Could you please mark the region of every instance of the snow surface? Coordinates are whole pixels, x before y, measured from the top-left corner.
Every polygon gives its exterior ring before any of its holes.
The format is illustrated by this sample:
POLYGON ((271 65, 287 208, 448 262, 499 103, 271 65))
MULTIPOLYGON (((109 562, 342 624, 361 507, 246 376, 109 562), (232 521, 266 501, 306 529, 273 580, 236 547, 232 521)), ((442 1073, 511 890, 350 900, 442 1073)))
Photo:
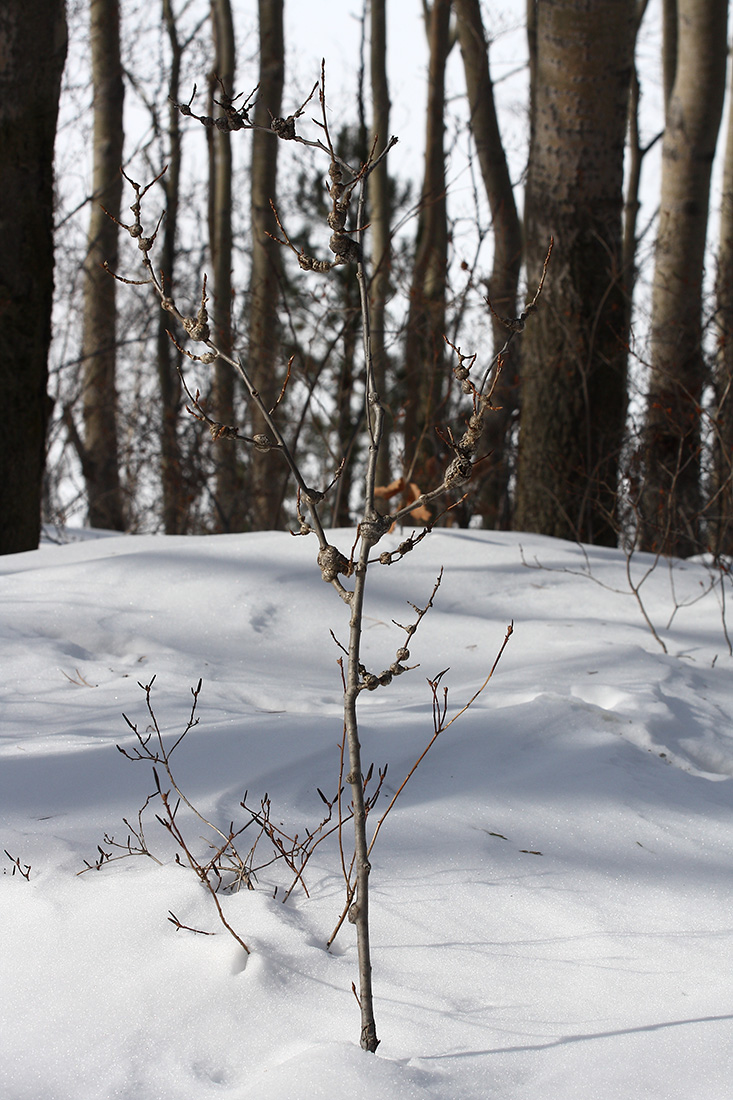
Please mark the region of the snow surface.
MULTIPOLYGON (((147 844, 165 863, 133 857, 78 876, 107 833, 122 840, 153 785, 150 764, 130 762, 115 749, 135 742, 120 713, 146 727, 144 684, 156 676, 151 700, 167 737, 181 733, 191 706, 190 688, 203 678, 198 724, 175 752, 175 771, 187 796, 226 831, 246 790, 254 804, 268 791, 276 820, 301 833, 321 820, 320 789, 335 794, 342 722, 338 652, 328 629, 345 643, 348 611, 315 569, 315 540, 271 533, 201 538, 125 537, 83 539, 0 559, 0 849, 7 849, 0 886, 0 1096, 5 1100, 311 1100, 626 1100, 727 1100, 733 1095, 732 878, 733 685, 718 590, 703 594, 711 576, 702 563, 659 564, 642 586, 645 607, 669 653, 656 642, 628 585, 624 555, 537 537, 437 530, 401 562, 370 572, 364 662, 377 673, 389 665, 405 636, 391 622, 410 623, 445 566, 443 585, 409 649, 419 668, 360 700, 364 762, 390 766, 376 816, 433 733, 428 677, 448 666, 449 706, 458 710, 486 676, 511 619, 516 628, 494 678, 472 709, 438 739, 386 821, 372 855, 372 940, 379 1049, 375 1057, 359 1049, 354 929, 345 923, 330 952, 324 946, 343 907, 344 887, 335 837, 320 846, 305 871, 309 897, 296 889, 286 904, 271 895, 286 879, 277 866, 261 872, 258 890, 219 895, 227 918, 253 951, 248 958, 219 923, 212 899, 189 871, 174 864, 167 834, 147 810, 147 844), (174 929, 169 910, 183 923, 213 936, 174 929)), ((637 581, 652 560, 639 555, 631 564, 637 581)), ((348 554, 352 536, 342 531, 334 539, 348 554)), ((186 818, 193 844, 204 827, 186 818)))

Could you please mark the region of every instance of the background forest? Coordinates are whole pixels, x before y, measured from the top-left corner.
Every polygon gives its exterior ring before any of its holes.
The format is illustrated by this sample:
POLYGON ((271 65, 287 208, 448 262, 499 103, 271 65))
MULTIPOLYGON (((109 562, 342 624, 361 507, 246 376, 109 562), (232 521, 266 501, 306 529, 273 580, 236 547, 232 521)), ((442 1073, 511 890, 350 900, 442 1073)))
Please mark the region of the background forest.
MULTIPOLYGON (((322 30, 329 123, 339 156, 356 168, 394 132, 401 142, 370 176, 367 214, 373 351, 378 388, 387 412, 377 485, 382 500, 410 504, 445 466, 463 387, 447 343, 476 358, 474 376, 496 379, 472 484, 455 490, 439 523, 525 531, 680 555, 732 552, 733 346, 733 140, 725 144, 721 194, 710 192, 727 80, 727 0, 532 0, 525 6, 464 0, 393 6, 377 0, 334 15, 329 4, 308 19, 322 30), (553 241, 543 294, 520 340, 521 316, 539 283, 553 241)), ((147 226, 158 225, 154 263, 172 294, 196 313, 205 272, 217 347, 242 359, 304 469, 325 486, 341 471, 328 497, 329 523, 347 525, 355 514, 365 450, 359 296, 350 264, 302 272, 297 255, 327 256, 328 197, 323 166, 288 130, 318 138, 317 99, 308 99, 322 73, 301 68, 302 41, 288 41, 289 16, 282 1, 165 0, 152 4, 107 0, 9 0, 0 19, 0 34, 7 46, 0 101, 4 142, 0 283, 10 349, 0 369, 13 420, 0 443, 3 553, 37 546, 41 510, 46 524, 82 523, 118 531, 193 533, 286 529, 298 522, 285 464, 251 444, 264 428, 225 361, 202 365, 187 358, 187 340, 145 285, 120 284, 102 266, 131 281, 143 278, 135 243, 125 231, 134 194, 119 172, 147 186, 147 226)), ((442 505, 413 511, 418 525, 433 521, 442 505)))

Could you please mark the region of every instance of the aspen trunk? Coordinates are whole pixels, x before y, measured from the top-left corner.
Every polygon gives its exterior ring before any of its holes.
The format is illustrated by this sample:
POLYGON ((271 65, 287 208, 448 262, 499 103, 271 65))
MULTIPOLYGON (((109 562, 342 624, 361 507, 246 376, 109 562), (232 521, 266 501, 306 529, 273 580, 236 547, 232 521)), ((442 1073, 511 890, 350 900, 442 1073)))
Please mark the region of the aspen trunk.
MULTIPOLYGON (((493 266, 488 285, 488 296, 495 313, 504 318, 517 317, 517 291, 522 255, 521 229, 497 118, 489 66, 488 47, 478 0, 454 0, 459 42, 463 59, 472 130, 482 179, 491 210, 494 246, 493 266)), ((516 342, 508 349, 494 394, 495 411, 487 417, 482 449, 491 456, 481 477, 480 508, 484 526, 492 529, 509 527, 509 504, 508 491, 511 468, 509 452, 511 430, 518 410, 518 346, 516 342)), ((496 355, 506 343, 508 331, 492 313, 493 350, 496 355)))
POLYGON ((445 68, 450 48, 449 28, 451 0, 434 0, 428 20, 429 65, 425 165, 407 326, 404 375, 404 462, 406 481, 416 481, 421 488, 433 481, 437 473, 435 424, 436 412, 445 393, 444 362, 445 306, 448 237, 447 222, 444 138, 445 68))
POLYGON ((87 254, 84 266, 85 286, 82 354, 84 439, 81 454, 89 506, 88 517, 90 526, 124 531, 125 515, 119 472, 116 371, 117 283, 101 266, 105 261, 113 272, 117 269, 118 245, 118 227, 112 219, 120 216, 122 181, 120 170, 123 160, 123 110, 124 88, 120 55, 120 17, 118 0, 91 0, 91 45, 94 98, 93 109, 93 200, 91 208, 87 254))
POLYGON ((643 549, 686 557, 702 550, 700 468, 700 402, 707 377, 702 348, 702 290, 711 172, 722 112, 727 52, 727 0, 678 0, 677 56, 667 114, 663 148, 661 196, 652 301, 651 370, 645 427, 643 487, 640 499, 640 542, 643 549))
MULTIPOLYGON (((209 132, 209 234, 213 273, 213 323, 214 339, 221 351, 231 356, 233 349, 231 312, 232 306, 232 170, 231 133, 215 128, 209 132)), ((243 479, 241 475, 236 446, 226 439, 213 444, 216 461, 216 482, 215 497, 217 529, 227 533, 244 529, 245 505, 243 479)), ((211 14, 215 53, 214 69, 210 74, 209 99, 223 102, 223 96, 232 96, 235 71, 235 42, 230 0, 211 0, 211 14)), ((235 396, 235 376, 228 364, 219 359, 214 366, 213 408, 215 420, 229 427, 236 423, 235 396)), ((222 112, 212 104, 212 116, 222 112)))

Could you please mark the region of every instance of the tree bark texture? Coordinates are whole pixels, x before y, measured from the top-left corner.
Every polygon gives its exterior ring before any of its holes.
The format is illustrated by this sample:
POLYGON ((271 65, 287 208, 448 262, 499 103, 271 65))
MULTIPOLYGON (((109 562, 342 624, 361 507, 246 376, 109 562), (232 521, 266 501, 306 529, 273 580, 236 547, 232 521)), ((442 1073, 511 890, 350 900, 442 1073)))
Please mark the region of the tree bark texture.
MULTIPOLYGON (((493 268, 488 284, 488 296, 495 313, 504 318, 514 318, 517 314, 517 290, 522 257, 522 236, 512 185, 498 123, 489 66, 488 47, 478 0, 453 0, 457 21, 458 38, 462 54, 470 114, 470 122, 483 183, 491 210, 494 242, 493 268)), ((482 450, 491 456, 481 480, 480 509, 484 526, 493 529, 507 527, 509 510, 508 490, 511 471, 509 459, 510 435, 518 407, 518 384, 517 351, 519 344, 515 342, 507 352, 494 394, 495 411, 487 416, 482 450)), ((508 331, 492 313, 494 354, 498 353, 506 342, 508 331)))
POLYGON ((444 360, 445 307, 448 241, 444 143, 445 67, 450 48, 450 0, 434 0, 428 20, 429 67, 425 162, 406 337, 404 376, 404 465, 406 482, 416 482, 422 489, 437 477, 435 418, 445 392, 444 360))
POLYGON ((87 253, 84 268, 84 316, 82 349, 84 438, 80 456, 88 494, 88 517, 90 526, 115 530, 125 530, 125 512, 119 472, 116 371, 117 315, 117 283, 101 266, 105 261, 113 272, 118 268, 118 226, 112 219, 120 216, 122 188, 124 87, 120 53, 120 16, 118 0, 90 0, 90 28, 93 92, 93 198, 90 216, 87 253))
MULTIPOLYGON (((223 352, 231 357, 233 348, 232 319, 232 168, 231 133, 215 128, 208 132, 210 141, 209 218, 209 235, 213 272, 213 327, 215 344, 223 352)), ((236 447, 230 440, 223 439, 213 444, 216 461, 216 479, 215 500, 217 529, 225 533, 244 530, 246 508, 243 477, 236 447)), ((210 100, 224 101, 224 97, 232 97, 235 72, 235 40, 230 0, 211 0, 211 14, 215 59, 209 85, 210 100)), ((235 394, 235 375, 228 363, 220 359, 214 365, 213 407, 215 420, 226 426, 236 425, 235 394)), ((214 117, 224 112, 212 103, 211 113, 214 117)))
MULTIPOLYGON (((712 550, 718 554, 733 555, 733 112, 729 111, 724 164, 716 293, 716 314, 718 346, 714 372, 715 397, 714 478, 710 512, 712 550)), ((729 87, 733 90, 733 66, 729 87)))
POLYGON ((640 542, 643 549, 686 557, 703 549, 705 535, 701 528, 700 456, 701 398, 707 375, 702 348, 702 300, 704 263, 712 165, 722 113, 727 53, 727 0, 678 0, 677 52, 674 81, 669 102, 663 144, 661 196, 652 299, 651 368, 644 440, 643 485, 640 498, 640 542))
POLYGON ((8 412, 0 437, 0 554, 36 549, 40 535, 42 482, 45 457, 45 434, 50 402, 47 393, 47 358, 50 339, 53 290, 53 155, 60 87, 67 45, 64 3, 60 0, 6 0, 0 7, 0 194, 0 319, 6 339, 0 362, 0 387, 8 412))
MULTIPOLYGON (((178 369, 180 354, 169 339, 170 317, 160 310, 157 335, 157 366, 161 403, 161 477, 163 526, 166 534, 183 534, 188 532, 189 495, 186 487, 178 433, 181 391, 178 369)), ((164 23, 170 47, 170 70, 168 84, 168 139, 167 170, 162 182, 165 193, 165 216, 159 265, 165 277, 168 294, 175 295, 175 271, 181 164, 180 114, 178 108, 182 48, 178 36, 175 14, 171 0, 162 0, 164 23)))
MULTIPOLYGON (((267 233, 279 235, 270 203, 277 200, 277 175, 279 140, 272 134, 256 130, 252 133, 251 195, 252 265, 249 290, 249 329, 248 352, 250 375, 267 406, 272 409, 277 399, 282 376, 278 369, 279 349, 278 335, 281 267, 280 246, 267 233)), ((259 0, 260 69, 258 94, 254 114, 254 125, 269 128, 272 118, 280 117, 284 79, 283 0, 259 0)), ((254 449, 250 459, 251 522, 254 529, 263 530, 277 527, 280 497, 279 470, 271 454, 254 449)), ((252 417, 252 434, 266 434, 266 425, 255 408, 252 417)))
POLYGON ((525 227, 529 292, 538 284, 551 236, 556 242, 538 310, 528 321, 522 347, 521 414, 515 528, 615 546, 617 473, 626 411, 625 291, 621 272, 624 144, 634 39, 634 0, 541 0, 529 21, 535 33, 529 173, 526 194, 525 227))

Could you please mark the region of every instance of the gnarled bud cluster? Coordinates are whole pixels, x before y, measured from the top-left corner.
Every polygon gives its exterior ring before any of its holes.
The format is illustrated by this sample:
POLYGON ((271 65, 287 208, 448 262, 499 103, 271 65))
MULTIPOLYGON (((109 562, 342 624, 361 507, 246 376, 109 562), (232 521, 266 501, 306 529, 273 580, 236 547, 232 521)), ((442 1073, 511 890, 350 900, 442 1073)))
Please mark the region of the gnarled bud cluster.
POLYGON ((295 140, 296 136, 295 117, 291 115, 286 118, 277 117, 272 119, 270 126, 271 130, 282 140, 295 140))
POLYGON ((352 186, 348 187, 343 184, 343 171, 337 160, 332 160, 328 169, 329 179, 328 190, 333 203, 333 207, 327 218, 329 227, 334 231, 330 239, 329 246, 336 257, 335 264, 355 263, 359 262, 361 255, 360 246, 345 231, 348 209, 352 191, 352 186))
POLYGON ((234 439, 238 438, 238 430, 236 426, 232 426, 212 421, 209 421, 209 429, 212 437, 215 442, 224 439, 234 439))
POLYGON ((364 690, 373 691, 380 687, 388 686, 392 682, 393 678, 409 670, 408 666, 404 665, 399 657, 400 652, 409 655, 409 651, 403 646, 397 653, 397 658, 388 668, 378 675, 368 672, 363 665, 359 666, 360 679, 359 686, 360 690, 364 690))
POLYGON ((323 581, 330 583, 337 579, 339 574, 349 577, 353 572, 353 565, 334 545, 328 544, 318 552, 317 561, 320 568, 323 581))
POLYGON ((302 270, 311 271, 321 274, 325 274, 331 271, 335 264, 329 261, 320 260, 308 256, 301 252, 298 256, 298 263, 302 270))
POLYGON ((472 475, 472 464, 468 456, 461 454, 457 454, 455 458, 450 462, 445 472, 444 480, 447 485, 454 486, 465 484, 469 481, 472 475))
POLYGON ((195 318, 190 316, 184 316, 181 320, 185 331, 192 340, 202 342, 209 340, 210 336, 210 329, 208 323, 208 313, 206 307, 206 303, 208 300, 206 293, 206 277, 204 274, 200 307, 195 318))
POLYGON ((399 559, 414 549, 415 543, 411 537, 401 543, 395 551, 386 551, 380 554, 379 558, 380 564, 389 565, 394 561, 399 559))
POLYGON ((194 318, 186 315, 182 320, 183 327, 190 338, 195 341, 205 341, 209 339, 210 335, 210 330, 207 322, 208 318, 202 321, 199 317, 194 318))
POLYGON ((328 245, 337 258, 336 263, 358 263, 361 255, 359 244, 343 232, 339 231, 332 234, 328 245))
POLYGON ((388 518, 378 515, 375 519, 362 521, 359 525, 359 534, 363 542, 369 546, 373 546, 377 544, 390 527, 390 522, 388 518))

